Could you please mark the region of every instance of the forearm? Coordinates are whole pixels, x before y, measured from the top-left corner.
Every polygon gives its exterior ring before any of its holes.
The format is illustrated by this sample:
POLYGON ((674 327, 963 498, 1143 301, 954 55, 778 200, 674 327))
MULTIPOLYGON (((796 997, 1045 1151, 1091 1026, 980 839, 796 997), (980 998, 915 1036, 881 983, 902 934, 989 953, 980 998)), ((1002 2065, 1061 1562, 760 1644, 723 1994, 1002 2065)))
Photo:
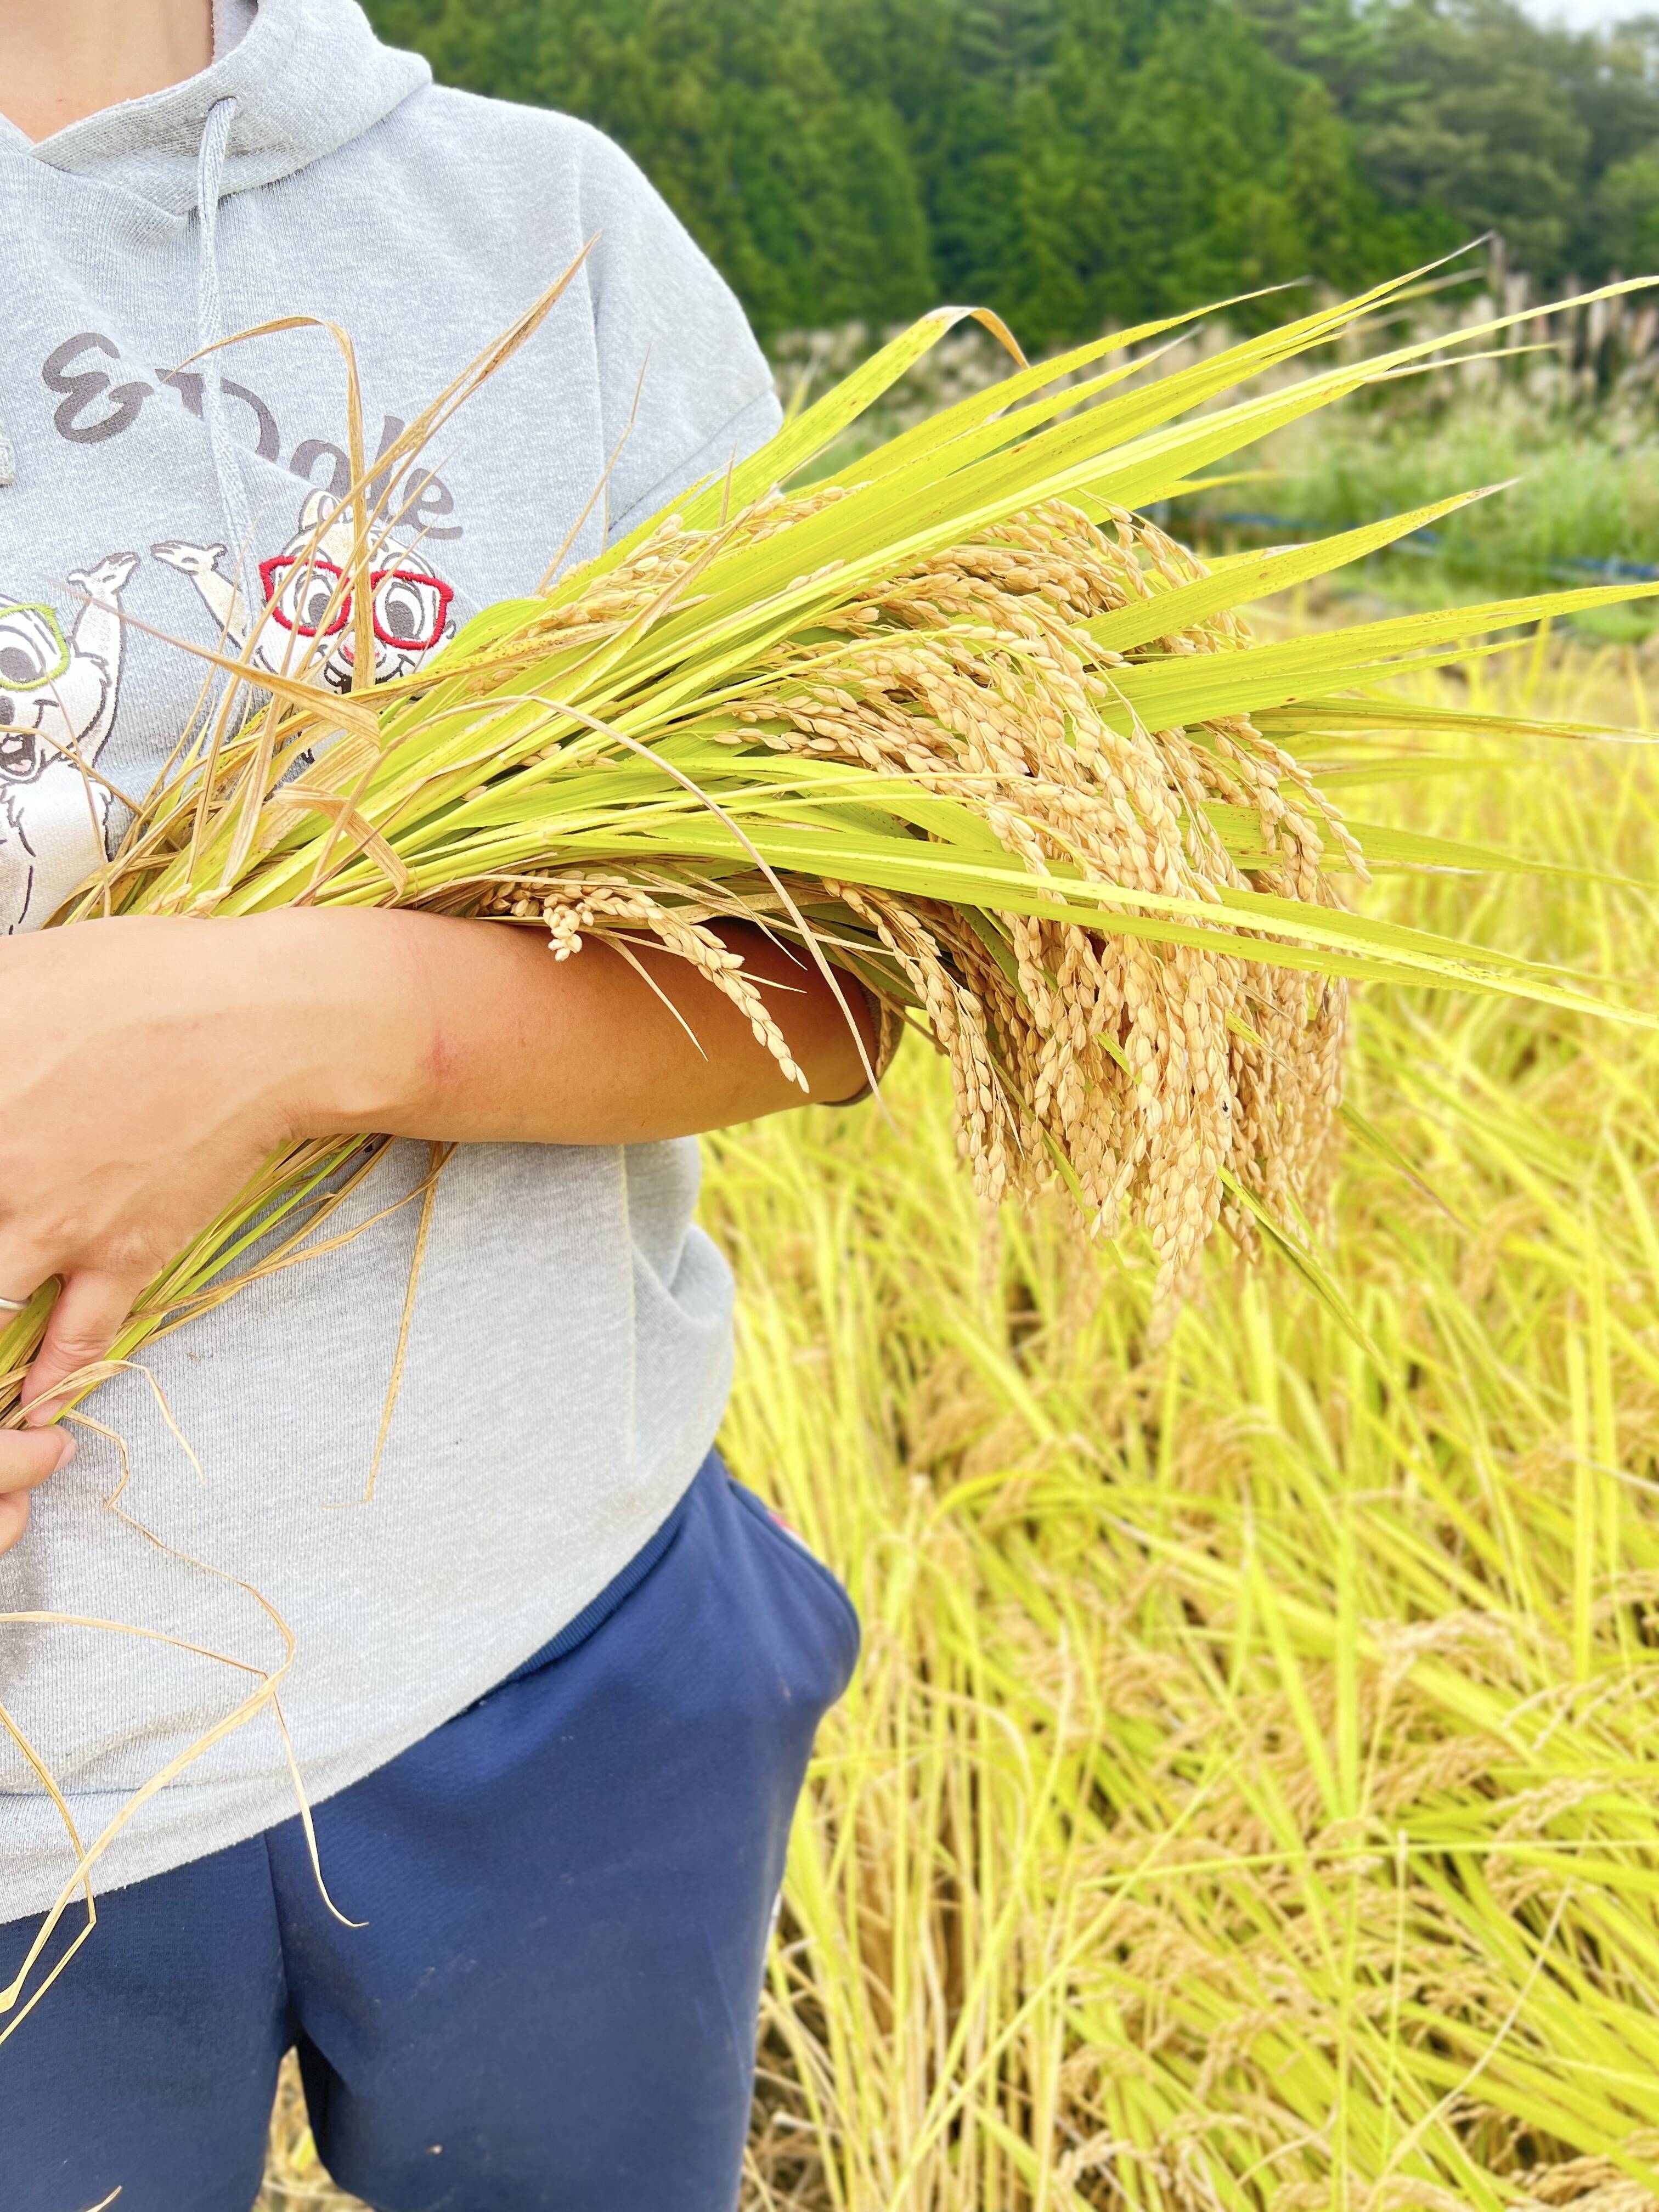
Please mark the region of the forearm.
MULTIPOLYGON (((31 1420, 50 1420, 66 1382, 103 1357, 145 1284, 245 1187, 264 1158, 299 1139, 365 1133, 448 1141, 601 1145, 665 1139, 767 1114, 802 1099, 740 1011, 685 961, 646 947, 628 957, 596 941, 560 962, 539 930, 398 912, 292 909, 238 921, 122 918, 0 942, 0 1297, 15 1303, 54 1276, 63 1288, 22 1390, 31 1420)), ((820 974, 755 931, 731 935, 815 1097, 834 1101, 858 1091, 864 1066, 845 1012, 820 974)), ((0 1437, 0 1500, 47 1475, 46 1448, 0 1437)), ((0 1552, 21 1530, 22 1505, 0 1506, 0 1552)), ((844 996, 865 1024, 869 1012, 850 982, 844 996)))
MULTIPOLYGON (((270 916, 261 950, 264 957, 289 959, 315 976, 325 1029, 294 1106, 296 1133, 316 1135, 355 1127, 396 1135, 464 1142, 513 1141, 572 1145, 639 1142, 696 1133, 805 1103, 739 1010, 684 960, 654 948, 630 945, 631 957, 597 940, 564 961, 555 960, 539 930, 398 912, 334 912, 270 916)), ((859 1047, 842 1009, 818 970, 749 927, 725 929, 819 1102, 852 1097, 865 1079, 859 1047)), ((872 1051, 867 1006, 848 981, 842 993, 872 1051)))

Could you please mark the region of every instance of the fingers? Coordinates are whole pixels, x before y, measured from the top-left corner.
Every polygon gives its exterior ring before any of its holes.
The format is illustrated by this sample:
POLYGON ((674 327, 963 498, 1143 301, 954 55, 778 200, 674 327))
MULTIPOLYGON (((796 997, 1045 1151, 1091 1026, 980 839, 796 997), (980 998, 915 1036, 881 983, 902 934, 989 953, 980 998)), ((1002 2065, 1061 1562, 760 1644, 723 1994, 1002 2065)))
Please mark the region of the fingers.
POLYGON ((31 1427, 43 1426, 54 1420, 75 1390, 70 1380, 77 1371, 105 1358, 143 1285, 112 1275, 86 1271, 68 1276, 51 1316, 45 1338, 24 1382, 21 1401, 31 1427))
POLYGON ((28 1517, 29 1492, 43 1484, 75 1456, 76 1441, 68 1431, 55 1429, 0 1431, 0 1554, 10 1548, 23 1534, 28 1517))
POLYGON ((0 1494, 13 1496, 40 1486, 73 1457, 76 1447, 73 1435, 67 1429, 53 1428, 0 1431, 0 1494))
POLYGON ((83 1272, 70 1275, 61 1291, 39 1352, 24 1381, 21 1396, 27 1425, 22 1430, 0 1431, 0 1555, 14 1547, 27 1529, 30 1494, 75 1456, 75 1438, 67 1431, 51 1425, 74 1391, 72 1376, 105 1357, 127 1316, 138 1286, 111 1275, 83 1272))
POLYGON ((10 1549, 19 1540, 26 1529, 29 1510, 27 1493, 20 1493, 15 1496, 0 1494, 0 1556, 10 1549))

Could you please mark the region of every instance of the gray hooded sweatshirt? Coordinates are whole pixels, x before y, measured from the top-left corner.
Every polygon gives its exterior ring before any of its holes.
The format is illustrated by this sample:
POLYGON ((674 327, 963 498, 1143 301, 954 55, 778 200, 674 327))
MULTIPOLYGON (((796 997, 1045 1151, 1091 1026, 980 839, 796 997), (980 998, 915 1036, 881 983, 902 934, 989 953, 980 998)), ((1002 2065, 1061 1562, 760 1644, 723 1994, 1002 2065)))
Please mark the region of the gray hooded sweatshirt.
MULTIPOLYGON (((376 575, 377 668, 383 678, 415 671, 474 611, 533 587, 620 448, 604 501, 578 536, 577 557, 769 435, 778 418, 767 369, 730 292, 624 155, 581 123, 434 88, 422 60, 381 46, 352 0, 220 0, 214 65, 186 83, 99 115, 35 146, 0 120, 0 262, 8 274, 7 344, 0 351, 0 928, 38 927, 122 830, 120 794, 148 787, 197 702, 202 665, 167 640, 240 639, 346 483, 344 371, 328 337, 308 329, 248 342, 168 375, 206 342, 294 313, 339 321, 356 342, 370 437, 380 448, 591 241, 592 258, 533 341, 466 407, 390 501, 401 518, 376 575)), ((55 1775, 88 1841, 154 1776, 238 1705, 283 1647, 259 1593, 296 1638, 283 1702, 307 1791, 317 1801, 358 1780, 467 1705, 572 1620, 668 1516, 714 1439, 729 1383, 731 1285, 694 1220, 698 1154, 691 1142, 608 1149, 494 1146, 461 1150, 441 1178, 394 1418, 371 1504, 362 1500, 394 1362, 413 1249, 426 1146, 392 1146, 348 1218, 375 1224, 336 1251, 264 1281, 158 1343, 144 1358, 202 1472, 198 1477, 140 1375, 106 1383, 90 1408, 131 1450, 130 1505, 165 1551, 105 1509, 119 1472, 112 1447, 86 1435, 75 1465, 38 1495, 28 1534, 0 1564, 0 1615, 48 1612, 155 1632, 143 1639, 74 1625, 0 1625, 0 1701, 55 1775)), ((228 1737, 143 1808, 98 1872, 108 1889, 246 1838, 295 1809, 279 1733, 269 1712, 228 1737)), ((49 1905, 75 1863, 63 1823, 15 1742, 0 1730, 0 1922, 49 1905)), ((349 629, 322 673, 349 683, 349 629)))

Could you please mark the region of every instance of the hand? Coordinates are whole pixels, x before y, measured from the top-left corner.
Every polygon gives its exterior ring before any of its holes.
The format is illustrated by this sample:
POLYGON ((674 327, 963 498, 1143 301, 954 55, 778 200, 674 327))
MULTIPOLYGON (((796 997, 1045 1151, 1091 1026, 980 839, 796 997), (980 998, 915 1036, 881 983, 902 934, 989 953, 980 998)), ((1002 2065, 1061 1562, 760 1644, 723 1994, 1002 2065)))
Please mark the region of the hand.
MULTIPOLYGON (((746 1120, 801 1102, 742 1013, 683 960, 647 949, 629 962, 602 943, 556 963, 539 932, 407 912, 291 908, 247 920, 124 917, 0 940, 0 1297, 21 1299, 53 1276, 63 1288, 21 1395, 29 1426, 45 1429, 74 1393, 74 1375, 103 1359, 144 1286, 236 1194, 269 1154, 298 1139, 361 1131, 447 1141, 601 1146, 647 1142, 746 1120)), ((840 1005, 813 972, 757 930, 731 931, 817 1097, 846 1098, 859 1086, 862 1064, 840 1005)), ((0 1551, 22 1533, 29 1491, 54 1471, 46 1439, 0 1432, 0 1551)))
POLYGON ((72 1460, 76 1447, 72 1434, 58 1427, 41 1430, 0 1432, 0 1555, 10 1548, 24 1533, 28 1516, 30 1492, 72 1460))
MULTIPOLYGON (((67 1379, 104 1357, 144 1285, 235 1194, 269 1153, 323 1121, 349 1131, 359 1103, 341 1060, 348 1036, 352 1066, 373 1066, 379 1044, 398 1023, 396 986, 375 969, 375 933, 349 927, 366 918, 301 911, 240 921, 112 920, 0 940, 0 1296, 22 1299, 54 1275, 63 1288, 22 1391, 27 1431, 0 1434, 0 1552, 16 1540, 27 1520, 27 1495, 66 1458, 64 1433, 46 1427, 63 1408, 67 1379), (339 957, 343 934, 351 936, 351 957, 339 957)), ((405 1052, 394 1037, 387 1059, 405 1052)))

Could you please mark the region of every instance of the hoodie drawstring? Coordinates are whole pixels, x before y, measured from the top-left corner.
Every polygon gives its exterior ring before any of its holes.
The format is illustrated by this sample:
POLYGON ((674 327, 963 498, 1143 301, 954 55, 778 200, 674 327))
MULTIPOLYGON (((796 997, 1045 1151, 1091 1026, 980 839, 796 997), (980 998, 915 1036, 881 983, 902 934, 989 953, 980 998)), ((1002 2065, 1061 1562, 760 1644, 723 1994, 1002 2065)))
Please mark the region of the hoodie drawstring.
MULTIPOLYGON (((237 103, 233 96, 215 102, 204 124, 198 157, 198 199, 200 234, 198 283, 198 348, 216 347, 227 335, 218 265, 217 232, 224 171, 237 103)), ((228 550, 249 621, 253 618, 258 600, 250 584, 253 519, 240 463, 229 431, 223 382, 223 353, 204 353, 201 363, 204 405, 216 478, 228 538, 228 550)))

